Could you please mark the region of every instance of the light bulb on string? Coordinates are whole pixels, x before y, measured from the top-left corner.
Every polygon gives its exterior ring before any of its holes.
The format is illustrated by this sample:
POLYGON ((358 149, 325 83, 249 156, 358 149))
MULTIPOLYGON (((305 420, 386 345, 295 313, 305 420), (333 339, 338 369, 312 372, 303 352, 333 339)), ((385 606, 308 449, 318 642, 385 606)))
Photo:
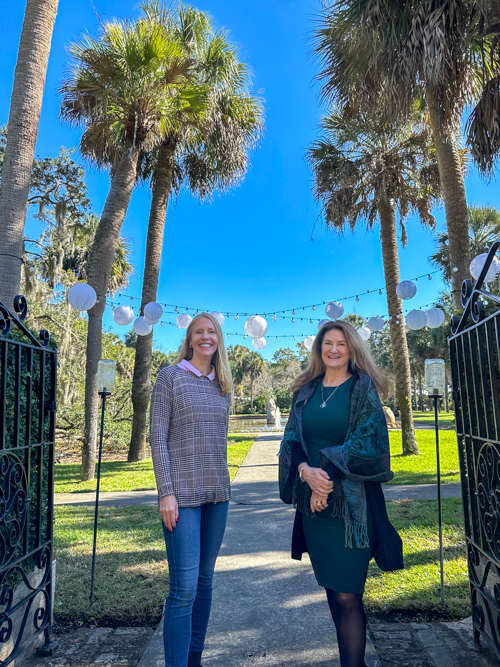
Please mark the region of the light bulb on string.
POLYGON ((293 317, 291 319, 291 323, 295 323, 293 322, 295 321, 293 317))
POLYGON ((312 311, 315 311, 315 307, 313 304, 312 309, 312 311))
POLYGON ((378 292, 379 295, 382 295, 382 289, 379 289, 378 292))
POLYGON ((176 313, 178 313, 178 308, 179 307, 175 306, 174 311, 176 313))
POLYGON ((428 280, 432 280, 432 277, 430 273, 428 275, 428 280))
POLYGON ((360 296, 356 295, 356 301, 359 301, 359 297, 360 296))
POLYGON ((292 310, 292 315, 295 315, 295 310, 292 310))
POLYGON ((274 312, 272 317, 273 321, 276 321, 276 315, 274 312))

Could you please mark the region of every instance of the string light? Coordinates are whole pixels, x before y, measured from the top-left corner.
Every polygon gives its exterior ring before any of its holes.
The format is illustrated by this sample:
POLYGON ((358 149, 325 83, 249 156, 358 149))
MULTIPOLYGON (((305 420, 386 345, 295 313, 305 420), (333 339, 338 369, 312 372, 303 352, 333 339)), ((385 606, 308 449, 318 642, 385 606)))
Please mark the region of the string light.
MULTIPOLYGON (((361 296, 368 295, 378 291, 379 296, 387 289, 384 286, 377 289, 368 289, 364 292, 347 296, 337 298, 336 301, 349 300, 354 299, 359 302, 361 296)), ((319 305, 326 305, 327 301, 323 301, 311 305, 296 307, 279 311, 284 315, 287 313, 296 314, 296 310, 303 309, 301 310, 310 309, 314 312, 319 305)), ((416 281, 420 278, 424 278, 426 277, 430 280, 432 280, 432 275, 440 271, 436 270, 413 278, 411 280, 416 281)), ((189 312, 190 311, 200 312, 199 308, 184 306, 179 307, 189 312)), ((227 317, 237 315, 238 313, 227 311, 227 317)), ((134 296, 129 296, 130 300, 139 299, 141 298, 134 296)), ((164 303, 164 307, 173 307, 173 304, 164 303)), ((127 297, 123 292, 118 294, 119 297, 127 297)), ((173 311, 178 312, 179 306, 175 306, 173 311)), ((244 313, 247 318, 249 313, 244 313)), ((111 298, 115 297, 109 293, 111 298)), ((265 318, 266 313, 263 313, 265 318)), ((276 310, 273 314, 274 317, 276 310)))

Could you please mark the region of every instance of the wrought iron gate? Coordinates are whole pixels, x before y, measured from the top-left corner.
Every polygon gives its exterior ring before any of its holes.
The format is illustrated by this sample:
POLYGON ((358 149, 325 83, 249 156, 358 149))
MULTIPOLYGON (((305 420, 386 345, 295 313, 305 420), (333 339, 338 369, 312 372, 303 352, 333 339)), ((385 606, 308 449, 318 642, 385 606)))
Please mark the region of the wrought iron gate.
POLYGON ((52 587, 53 480, 56 391, 56 350, 49 348, 49 333, 42 330, 38 338, 22 324, 27 312, 26 298, 16 297, 13 313, 0 302, 0 665, 4 667, 14 660, 29 637, 44 632, 48 644, 51 631, 52 587))
POLYGON ((487 260, 474 287, 470 281, 464 281, 461 294, 464 311, 460 320, 453 318, 451 324, 452 334, 449 338, 450 355, 465 525, 467 552, 475 641, 482 637, 500 657, 500 402, 500 309, 487 316, 481 298, 487 299, 489 303, 500 304, 500 298, 481 288, 500 243, 496 242, 489 251, 487 260), (472 325, 467 327, 469 316, 472 316, 472 325))

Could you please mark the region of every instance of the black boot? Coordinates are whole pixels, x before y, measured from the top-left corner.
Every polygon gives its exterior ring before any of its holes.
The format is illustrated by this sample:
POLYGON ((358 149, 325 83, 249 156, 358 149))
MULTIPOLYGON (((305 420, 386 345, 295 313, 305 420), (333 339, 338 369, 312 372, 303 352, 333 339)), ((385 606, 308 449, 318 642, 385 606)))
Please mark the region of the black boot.
POLYGON ((201 659, 202 653, 200 652, 189 652, 188 661, 188 667, 202 667, 201 659))

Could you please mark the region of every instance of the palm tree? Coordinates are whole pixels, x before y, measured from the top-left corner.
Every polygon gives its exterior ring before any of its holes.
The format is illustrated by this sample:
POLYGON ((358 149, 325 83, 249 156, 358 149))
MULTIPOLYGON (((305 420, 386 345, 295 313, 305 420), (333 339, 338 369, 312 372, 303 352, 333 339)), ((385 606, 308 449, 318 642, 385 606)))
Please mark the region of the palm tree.
POLYGON ((418 453, 412 420, 410 368, 401 301, 396 293, 396 286, 400 282, 396 227, 396 210, 399 212, 402 244, 406 246, 407 238, 405 220, 411 211, 417 212, 422 224, 433 227, 435 222, 431 212, 432 202, 438 191, 439 178, 429 134, 425 127, 407 125, 395 127, 361 114, 351 120, 343 115, 340 110, 334 109, 322 122, 323 135, 309 149, 308 156, 315 178, 315 196, 322 206, 326 224, 341 233, 348 225, 353 231, 359 219, 364 219, 369 230, 379 219, 380 233, 390 324, 390 331, 397 398, 401 414, 403 449, 404 454, 418 453))
POLYGON ((494 164, 500 152, 500 140, 499 109, 498 100, 500 92, 500 43, 498 37, 500 33, 500 5, 498 0, 478 0, 477 5, 479 16, 477 26, 481 47, 482 65, 480 86, 481 90, 478 101, 467 122, 467 144, 474 160, 480 171, 492 177, 494 164))
MULTIPOLYGON (((500 238, 500 212, 495 208, 491 206, 468 206, 468 219, 469 237, 471 256, 475 257, 480 254, 488 252, 493 242, 500 238)), ((436 239, 436 251, 429 258, 435 266, 439 268, 442 272, 444 281, 451 284, 453 274, 449 259, 448 249, 449 241, 448 235, 445 231, 437 234, 436 239)))
POLYGON ((2 243, 0 254, 0 299, 10 308, 15 297, 19 292, 20 288, 24 230, 36 141, 53 30, 57 11, 58 0, 27 0, 15 74, 8 124, 8 135, 6 144, 0 189, 0 236, 2 243))
POLYGON ((85 442, 82 452, 82 480, 94 478, 98 400, 96 385, 97 364, 101 356, 102 318, 106 303, 106 293, 109 288, 112 266, 122 225, 136 180, 139 152, 151 150, 171 130, 177 109, 184 108, 195 117, 201 116, 206 103, 204 92, 187 85, 189 95, 185 95, 190 63, 179 63, 180 47, 175 41, 167 38, 164 30, 142 19, 134 23, 112 21, 101 26, 98 40, 86 37, 70 46, 73 67, 62 87, 62 115, 65 120, 85 128, 80 144, 81 153, 98 166, 111 168, 110 187, 90 254, 87 281, 98 293, 98 301, 89 313, 87 345, 85 406, 85 442))
POLYGON ((462 161, 457 142, 460 116, 465 103, 474 92, 474 74, 479 60, 476 47, 477 25, 476 3, 457 0, 347 0, 335 0, 325 11, 322 24, 317 33, 316 50, 324 65, 320 77, 325 80, 323 91, 326 97, 334 97, 346 112, 355 114, 359 108, 379 107, 381 98, 387 117, 394 121, 410 113, 415 100, 425 98, 437 156, 449 238, 449 255, 452 266, 457 268, 452 277, 452 287, 456 309, 461 309, 460 292, 462 280, 469 277, 470 256, 467 229, 467 210, 462 161))
POLYGON ((253 414, 253 389, 255 380, 257 380, 264 371, 266 367, 265 361, 257 352, 249 351, 244 358, 242 367, 244 374, 250 378, 251 386, 251 411, 253 414))
MULTIPOLYGON (((224 32, 214 32, 208 15, 191 7, 180 5, 173 14, 157 2, 143 3, 143 10, 152 24, 164 28, 172 38, 182 45, 181 67, 184 62, 191 62, 192 84, 206 91, 210 102, 206 114, 196 119, 183 108, 178 109, 172 125, 153 154, 143 156, 143 177, 151 176, 152 200, 148 228, 141 305, 142 310, 149 301, 156 301, 166 213, 173 186, 177 189, 185 185, 193 195, 202 199, 211 197, 216 190, 225 191, 240 182, 248 168, 248 154, 255 145, 262 129, 262 110, 257 99, 249 93, 249 78, 246 66, 239 61, 237 51, 224 32)), ((151 390, 151 361, 153 333, 137 338, 132 395, 134 410, 131 439, 128 456, 129 461, 144 460, 146 453, 147 411, 151 390)))

